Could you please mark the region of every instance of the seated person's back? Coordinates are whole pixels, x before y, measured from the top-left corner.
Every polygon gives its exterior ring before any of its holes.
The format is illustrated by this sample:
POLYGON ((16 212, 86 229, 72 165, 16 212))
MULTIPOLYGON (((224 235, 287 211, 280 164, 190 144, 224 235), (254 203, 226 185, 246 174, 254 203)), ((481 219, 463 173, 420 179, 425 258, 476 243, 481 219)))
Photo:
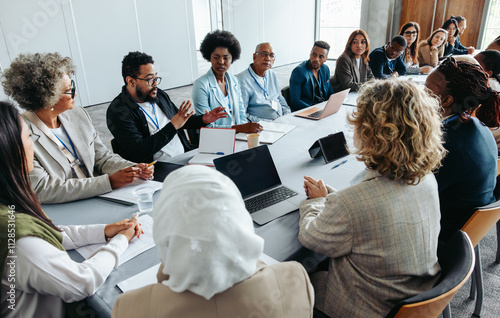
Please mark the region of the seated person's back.
POLYGON ((153 233, 162 264, 157 276, 159 283, 123 294, 117 299, 112 313, 112 317, 186 317, 199 318, 249 316, 253 313, 275 318, 296 317, 312 317, 313 291, 307 274, 303 266, 295 262, 288 262, 267 266, 263 262, 258 260, 263 251, 263 240, 254 233, 253 223, 236 186, 227 177, 216 171, 203 166, 187 166, 171 173, 166 179, 159 198, 155 204, 153 233))

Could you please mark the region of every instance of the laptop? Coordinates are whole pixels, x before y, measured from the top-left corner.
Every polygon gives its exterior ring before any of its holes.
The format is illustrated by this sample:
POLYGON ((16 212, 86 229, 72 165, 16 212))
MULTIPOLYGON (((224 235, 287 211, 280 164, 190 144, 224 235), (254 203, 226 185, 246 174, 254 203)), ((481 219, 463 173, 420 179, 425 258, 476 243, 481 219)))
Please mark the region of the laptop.
POLYGON ((231 179, 236 185, 240 191, 245 202, 247 209, 250 213, 253 221, 260 225, 267 223, 275 219, 298 209, 301 202, 306 199, 305 194, 296 192, 282 185, 282 183, 267 145, 262 145, 257 147, 214 159, 214 164, 216 169, 231 179))
POLYGON ((342 91, 332 94, 328 100, 324 108, 318 107, 312 107, 304 111, 295 114, 295 116, 316 120, 319 120, 336 113, 340 108, 347 96, 351 88, 349 88, 342 91))

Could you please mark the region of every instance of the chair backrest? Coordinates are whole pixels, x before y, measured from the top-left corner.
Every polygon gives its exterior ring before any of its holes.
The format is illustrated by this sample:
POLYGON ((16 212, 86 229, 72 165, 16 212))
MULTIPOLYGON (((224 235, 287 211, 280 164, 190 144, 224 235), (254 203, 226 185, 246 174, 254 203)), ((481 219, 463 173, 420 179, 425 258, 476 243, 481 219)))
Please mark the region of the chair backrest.
POLYGON ((475 256, 473 246, 468 236, 465 232, 459 231, 445 244, 441 244, 438 248, 438 260, 441 267, 441 276, 437 284, 431 289, 423 293, 397 303, 385 318, 424 317, 438 317, 458 291, 472 274, 475 262, 475 256))
POLYGON ((496 201, 496 202, 486 206, 477 209, 475 212, 462 228, 461 230, 467 233, 471 240, 474 247, 478 244, 481 240, 489 231, 500 219, 500 201, 496 201))
POLYGON ((289 86, 285 86, 287 87, 284 87, 281 91, 282 96, 284 97, 289 107, 291 108, 290 99, 290 91, 289 86))
POLYGON ((114 153, 118 153, 120 148, 118 143, 115 139, 114 137, 113 140, 112 138, 110 142, 111 144, 112 150, 114 153))

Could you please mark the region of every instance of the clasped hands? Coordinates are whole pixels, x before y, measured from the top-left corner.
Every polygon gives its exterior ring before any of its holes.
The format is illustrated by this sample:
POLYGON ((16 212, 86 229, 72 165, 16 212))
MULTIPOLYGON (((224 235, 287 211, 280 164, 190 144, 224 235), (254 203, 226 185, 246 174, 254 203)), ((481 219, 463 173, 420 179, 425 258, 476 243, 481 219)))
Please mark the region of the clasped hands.
POLYGON ((145 163, 139 163, 134 166, 122 169, 109 176, 110 184, 113 189, 122 187, 126 185, 134 182, 139 179, 149 180, 153 178, 154 170, 154 165, 149 165, 145 163))
POLYGON ((135 236, 136 237, 140 238, 140 235, 144 233, 141 226, 141 223, 138 222, 138 215, 134 215, 133 219, 124 219, 118 222, 106 225, 104 232, 106 239, 109 239, 119 234, 125 235, 128 241, 132 240, 135 236))
POLYGON ((305 181, 304 182, 304 187, 307 197, 311 199, 322 197, 326 197, 328 193, 328 190, 325 185, 322 179, 315 179, 311 177, 307 176, 304 176, 305 181))

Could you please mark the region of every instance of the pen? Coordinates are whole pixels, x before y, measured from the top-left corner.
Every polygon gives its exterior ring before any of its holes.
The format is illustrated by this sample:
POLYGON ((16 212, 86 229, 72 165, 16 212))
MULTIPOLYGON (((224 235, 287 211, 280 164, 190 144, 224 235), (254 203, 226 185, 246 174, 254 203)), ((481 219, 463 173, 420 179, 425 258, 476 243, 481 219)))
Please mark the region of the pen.
POLYGON ((345 160, 335 165, 330 169, 332 169, 336 168, 343 164, 344 164, 349 160, 345 160))
POLYGON ((148 168, 149 167, 153 165, 158 161, 156 160, 154 160, 154 161, 148 164, 148 168))

